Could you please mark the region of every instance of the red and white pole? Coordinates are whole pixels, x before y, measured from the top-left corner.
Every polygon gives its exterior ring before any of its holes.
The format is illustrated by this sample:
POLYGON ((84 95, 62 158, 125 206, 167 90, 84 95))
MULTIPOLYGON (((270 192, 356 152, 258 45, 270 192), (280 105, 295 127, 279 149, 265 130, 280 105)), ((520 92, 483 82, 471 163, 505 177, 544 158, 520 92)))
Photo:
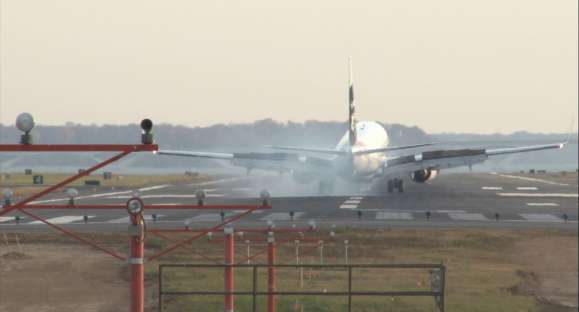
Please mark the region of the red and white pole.
POLYGON ((143 225, 141 221, 143 219, 138 215, 131 215, 131 221, 134 230, 131 230, 131 256, 129 259, 129 264, 131 268, 131 312, 145 312, 145 273, 144 264, 145 244, 143 234, 143 225))
POLYGON ((267 255, 268 265, 268 289, 267 308, 267 312, 275 312, 276 308, 276 296, 273 294, 276 290, 276 270, 274 266, 276 261, 276 255, 275 240, 273 236, 269 236, 267 239, 267 245, 268 251, 267 255))
POLYGON ((229 266, 225 266, 225 292, 230 294, 226 294, 224 300, 225 312, 234 312, 234 296, 230 293, 234 291, 234 268, 230 265, 234 265, 235 257, 235 238, 233 228, 229 227, 224 228, 225 238, 225 264, 229 266))
POLYGON ((142 214, 142 210, 144 206, 143 202, 137 198, 132 198, 127 203, 127 209, 130 215, 131 225, 129 229, 130 241, 130 257, 128 261, 130 266, 131 278, 131 312, 144 312, 144 227, 142 214))

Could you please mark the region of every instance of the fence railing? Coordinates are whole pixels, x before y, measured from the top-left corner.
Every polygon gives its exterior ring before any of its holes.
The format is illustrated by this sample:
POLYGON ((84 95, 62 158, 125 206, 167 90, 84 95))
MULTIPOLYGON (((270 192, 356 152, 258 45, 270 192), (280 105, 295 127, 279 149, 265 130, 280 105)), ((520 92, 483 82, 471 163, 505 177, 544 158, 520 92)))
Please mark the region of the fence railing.
POLYGON ((223 264, 160 264, 158 268, 158 311, 162 312, 164 308, 164 299, 168 296, 251 296, 251 311, 257 311, 258 305, 258 297, 263 296, 307 296, 330 296, 347 298, 347 311, 352 312, 352 297, 358 297, 433 297, 436 307, 439 311, 444 312, 446 273, 446 268, 444 264, 360 264, 356 265, 348 264, 335 264, 323 265, 319 264, 279 265, 256 264, 252 265, 248 264, 227 265, 223 264), (305 268, 321 270, 339 270, 347 272, 347 288, 343 291, 304 291, 272 291, 271 285, 267 285, 267 290, 260 290, 258 285, 260 269, 267 270, 266 275, 273 271, 280 269, 293 269, 301 270, 305 268), (197 290, 165 290, 166 275, 169 270, 180 269, 221 269, 243 269, 251 271, 251 277, 250 290, 234 291, 197 290), (428 270, 430 279, 429 289, 411 290, 354 290, 352 281, 359 270, 380 269, 386 270, 393 269, 405 270, 416 269, 428 270))

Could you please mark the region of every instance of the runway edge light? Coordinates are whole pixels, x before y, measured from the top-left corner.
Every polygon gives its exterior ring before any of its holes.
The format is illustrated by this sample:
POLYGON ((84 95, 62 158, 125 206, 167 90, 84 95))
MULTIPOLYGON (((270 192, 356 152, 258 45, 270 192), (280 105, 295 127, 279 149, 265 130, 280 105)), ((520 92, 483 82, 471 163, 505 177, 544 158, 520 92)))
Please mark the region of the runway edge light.
POLYGON ((154 137, 152 133, 153 123, 150 119, 146 118, 141 121, 140 125, 143 132, 141 136, 141 140, 142 144, 153 144, 154 142, 154 137))
POLYGON ((24 145, 31 145, 33 142, 31 134, 30 136, 30 131, 34 128, 35 124, 34 119, 32 115, 28 113, 22 113, 17 116, 16 123, 16 127, 21 131, 25 133, 21 136, 21 138, 20 143, 24 145))

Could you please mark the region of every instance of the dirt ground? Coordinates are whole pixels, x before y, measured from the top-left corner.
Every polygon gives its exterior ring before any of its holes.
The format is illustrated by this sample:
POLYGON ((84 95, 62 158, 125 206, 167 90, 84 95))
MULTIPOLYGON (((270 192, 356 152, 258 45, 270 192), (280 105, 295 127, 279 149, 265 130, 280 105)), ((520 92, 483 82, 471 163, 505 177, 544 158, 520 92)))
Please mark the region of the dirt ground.
POLYGON ((128 295, 128 289, 127 282, 120 278, 121 266, 118 260, 79 244, 66 245, 58 244, 35 244, 31 245, 23 244, 21 250, 14 248, 0 257, 0 311, 27 312, 79 311, 94 312, 108 312, 127 310, 118 308, 126 306, 128 295))
MULTIPOLYGON (((59 235, 48 234, 39 238, 21 237, 19 248, 10 238, 10 245, 0 244, 0 311, 21 312, 83 311, 90 312, 105 312, 126 311, 128 307, 128 287, 126 265, 118 260, 81 244, 65 242, 59 235)), ((576 233, 549 231, 505 231, 502 235, 516 237, 516 243, 504 253, 506 265, 501 270, 515 270, 520 282, 507 290, 514 296, 525 296, 537 301, 535 307, 528 311, 545 312, 561 312, 576 311, 578 304, 578 241, 576 233)), ((471 261, 468 257, 481 246, 471 250, 464 246, 459 255, 447 260, 450 266, 471 261)), ((150 312, 156 304, 155 285, 150 284, 147 295, 150 312)), ((459 236, 469 237, 469 231, 449 230, 440 232, 440 237, 459 236)), ((388 234, 373 234, 383 245, 385 237, 379 235, 400 236, 408 232, 391 230, 388 234)), ((417 230, 416 235, 433 237, 432 233, 427 233, 417 230)), ((407 246, 409 257, 420 251, 411 251, 412 246, 407 246)), ((493 254, 503 254, 500 249, 493 254)), ((511 298, 507 293, 505 299, 511 298)))
POLYGON ((513 256, 517 258, 514 261, 520 262, 528 267, 528 271, 519 273, 525 277, 526 285, 524 287, 541 302, 546 305, 558 306, 562 308, 566 307, 575 309, 579 306, 578 301, 578 243, 576 238, 570 237, 537 237, 532 239, 520 241, 517 245, 513 256))

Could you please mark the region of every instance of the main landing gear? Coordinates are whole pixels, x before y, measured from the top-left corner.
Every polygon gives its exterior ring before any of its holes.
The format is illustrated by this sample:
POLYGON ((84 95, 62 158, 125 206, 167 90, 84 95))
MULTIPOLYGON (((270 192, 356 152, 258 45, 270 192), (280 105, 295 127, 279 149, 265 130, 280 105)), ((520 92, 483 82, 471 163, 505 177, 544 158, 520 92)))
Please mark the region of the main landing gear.
POLYGON ((392 193, 396 188, 400 194, 404 192, 404 181, 401 179, 394 179, 392 180, 388 180, 388 184, 387 187, 388 193, 392 193))

